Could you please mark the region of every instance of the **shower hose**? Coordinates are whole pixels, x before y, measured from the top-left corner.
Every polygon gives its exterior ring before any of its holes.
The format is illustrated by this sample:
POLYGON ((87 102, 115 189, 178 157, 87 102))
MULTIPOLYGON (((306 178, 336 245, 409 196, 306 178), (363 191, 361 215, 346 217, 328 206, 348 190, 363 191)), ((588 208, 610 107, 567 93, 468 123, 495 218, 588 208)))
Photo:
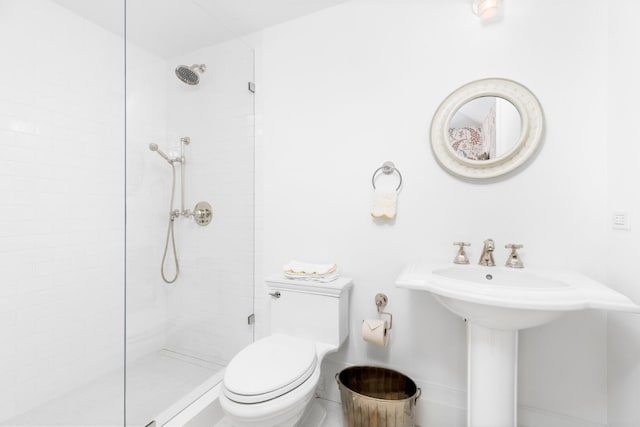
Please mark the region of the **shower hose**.
POLYGON ((166 283, 171 284, 177 280, 179 273, 179 264, 175 242, 173 225, 176 217, 179 216, 179 212, 174 211, 173 207, 175 191, 175 187, 176 173, 174 164, 170 162, 172 169, 172 182, 170 204, 168 226, 163 256, 160 270, 162 278, 166 283), (164 271, 170 243, 172 249, 175 268, 175 273, 172 279, 167 278, 164 271))

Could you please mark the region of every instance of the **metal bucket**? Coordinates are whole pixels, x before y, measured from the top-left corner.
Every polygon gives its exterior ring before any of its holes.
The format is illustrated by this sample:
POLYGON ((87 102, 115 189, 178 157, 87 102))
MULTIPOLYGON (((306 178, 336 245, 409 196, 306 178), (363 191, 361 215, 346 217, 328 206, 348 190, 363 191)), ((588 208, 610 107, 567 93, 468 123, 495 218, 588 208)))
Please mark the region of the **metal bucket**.
POLYGON ((422 393, 413 380, 399 372, 384 368, 369 366, 353 366, 343 370, 335 376, 340 391, 342 404, 344 424, 345 427, 415 427, 415 404, 422 393))

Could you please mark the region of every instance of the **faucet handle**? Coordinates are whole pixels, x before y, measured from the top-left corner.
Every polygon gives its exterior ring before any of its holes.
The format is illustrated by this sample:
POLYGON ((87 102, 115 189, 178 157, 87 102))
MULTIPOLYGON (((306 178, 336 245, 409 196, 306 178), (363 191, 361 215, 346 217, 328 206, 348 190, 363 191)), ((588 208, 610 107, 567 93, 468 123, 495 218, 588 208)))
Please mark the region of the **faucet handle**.
POLYGON ((505 266, 512 268, 522 268, 524 267, 523 263, 518 254, 516 250, 523 248, 523 244, 506 244, 504 248, 511 249, 511 253, 508 257, 505 266))
POLYGON ((454 242, 453 245, 455 246, 459 246, 459 249, 453 261, 456 264, 469 264, 469 260, 464 249, 465 246, 470 246, 470 243, 466 242, 454 242))

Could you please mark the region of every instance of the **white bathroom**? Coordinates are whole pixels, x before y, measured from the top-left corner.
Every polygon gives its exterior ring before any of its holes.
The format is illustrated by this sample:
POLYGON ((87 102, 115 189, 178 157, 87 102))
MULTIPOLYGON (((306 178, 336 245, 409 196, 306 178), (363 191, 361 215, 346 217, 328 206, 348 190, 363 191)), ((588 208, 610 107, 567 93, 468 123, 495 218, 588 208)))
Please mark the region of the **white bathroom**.
MULTIPOLYGON (((578 275, 640 305, 635 256, 640 254, 640 197, 637 193, 639 146, 625 131, 640 113, 637 52, 639 4, 632 0, 604 1, 496 0, 495 16, 482 16, 475 0, 0 0, 0 159, 2 179, 0 325, 0 426, 234 426, 220 404, 226 374, 240 353, 274 334, 274 303, 284 301, 292 282, 283 272, 292 261, 336 266, 333 284, 345 284, 340 317, 318 312, 316 318, 341 324, 340 340, 319 359, 309 410, 319 407, 317 419, 303 418, 298 427, 346 427, 336 374, 355 366, 375 366, 402 373, 416 383, 415 427, 640 427, 640 317, 637 312, 586 304, 516 333, 509 424, 485 422, 471 414, 469 321, 447 308, 436 294, 401 285, 403 276, 412 264, 479 269, 497 277, 508 269, 526 274, 551 268, 578 275), (496 80, 523 90, 528 102, 492 87, 496 95, 514 103, 522 118, 522 145, 531 151, 515 165, 498 161, 495 175, 477 161, 459 160, 476 171, 471 177, 442 156, 434 129, 447 125, 440 114, 461 90, 468 100, 477 96, 472 89, 496 80), (392 320, 383 344, 363 340, 366 319, 392 320), (379 192, 393 193, 392 215, 372 217, 379 192), (504 267, 511 258, 509 244, 517 244, 522 269, 504 267), (478 266, 489 238, 496 266, 478 266), (463 242, 470 265, 458 265, 456 242, 463 242), (384 308, 375 303, 378 293, 386 296, 384 308)), ((290 324, 303 324, 315 312, 301 304, 290 324)), ((494 394, 491 385, 480 396, 494 394)))

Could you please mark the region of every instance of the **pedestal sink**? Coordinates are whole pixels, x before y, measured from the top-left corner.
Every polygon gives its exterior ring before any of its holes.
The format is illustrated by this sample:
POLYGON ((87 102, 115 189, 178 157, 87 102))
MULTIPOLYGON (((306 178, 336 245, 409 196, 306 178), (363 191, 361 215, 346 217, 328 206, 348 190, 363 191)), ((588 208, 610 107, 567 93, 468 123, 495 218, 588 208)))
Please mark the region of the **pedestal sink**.
POLYGON ((625 296, 583 275, 565 270, 538 268, 513 269, 504 267, 490 267, 467 265, 443 265, 416 264, 406 267, 396 281, 397 287, 430 292, 444 306, 467 321, 468 359, 468 384, 467 427, 517 427, 517 370, 518 330, 549 323, 567 312, 588 309, 599 309, 640 313, 640 307, 625 296))

